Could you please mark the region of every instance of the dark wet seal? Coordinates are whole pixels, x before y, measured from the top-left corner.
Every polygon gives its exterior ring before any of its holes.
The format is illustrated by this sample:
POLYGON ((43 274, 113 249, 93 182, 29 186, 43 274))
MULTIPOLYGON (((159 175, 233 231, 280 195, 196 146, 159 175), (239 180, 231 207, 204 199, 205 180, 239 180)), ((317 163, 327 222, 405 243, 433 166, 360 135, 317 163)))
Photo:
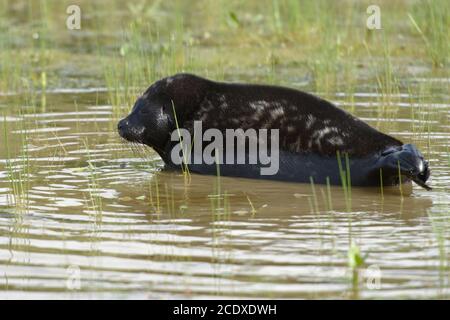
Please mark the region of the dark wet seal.
MULTIPOLYGON (((288 181, 307 182, 312 178, 315 183, 341 184, 343 170, 350 169, 350 182, 352 186, 390 186, 409 181, 413 181, 427 190, 432 189, 425 184, 430 175, 428 163, 414 145, 406 144, 373 128, 366 123, 327 101, 315 96, 298 90, 276 86, 217 82, 189 74, 178 74, 160 80, 151 85, 136 102, 130 114, 119 122, 118 129, 120 136, 129 141, 145 144, 156 150, 168 167, 182 168, 172 163, 170 154, 177 142, 171 141, 171 133, 178 128, 184 128, 194 135, 194 121, 202 121, 202 131, 215 127, 225 134, 225 129, 279 129, 279 170, 275 175, 261 176, 259 169, 263 164, 220 164, 220 175, 288 181)), ((217 166, 203 163, 188 165, 189 171, 206 174, 217 174, 217 166)), ((221 150, 224 156, 226 150, 221 150)))

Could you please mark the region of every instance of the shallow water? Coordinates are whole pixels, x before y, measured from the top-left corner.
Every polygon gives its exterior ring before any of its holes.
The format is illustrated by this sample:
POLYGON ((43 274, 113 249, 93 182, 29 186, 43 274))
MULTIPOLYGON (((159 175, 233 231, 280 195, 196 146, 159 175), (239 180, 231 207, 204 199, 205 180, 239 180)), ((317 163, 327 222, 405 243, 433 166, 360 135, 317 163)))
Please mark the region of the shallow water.
MULTIPOLYGON (((450 199, 447 188, 450 178, 447 149, 450 133, 446 118, 450 112, 450 104, 441 104, 435 111, 443 115, 433 124, 432 147, 424 150, 431 162, 433 191, 428 192, 414 185, 411 195, 406 186, 402 196, 396 188, 381 193, 378 189, 352 188, 351 201, 347 201, 341 188, 332 186, 330 198, 325 187, 308 185, 192 175, 190 180, 177 173, 161 171, 161 162, 154 152, 138 150, 133 153, 118 137, 110 120, 111 106, 91 103, 99 100, 97 93, 68 92, 47 94, 48 105, 45 112, 32 112, 24 105, 16 115, 6 117, 10 153, 8 158, 3 143, 0 156, 0 271, 0 297, 59 298, 85 297, 164 298, 240 297, 279 298, 318 298, 445 297, 448 293, 448 235, 450 199), (29 183, 20 207, 11 206, 14 184, 8 178, 12 171, 23 173, 22 179, 29 183), (355 275, 348 266, 347 254, 351 240, 358 245, 365 262, 359 271, 358 284, 352 281, 355 275), (21 141, 26 134, 27 159, 21 158, 21 141), (78 111, 73 111, 73 97, 78 99, 78 111), (29 173, 22 168, 28 162, 29 173), (80 277, 79 290, 76 281, 78 273, 80 277)), ((356 104, 361 117, 373 124, 380 120, 369 117, 374 108, 373 95, 361 93, 356 104)), ((405 112, 399 112, 398 130, 391 133, 405 140, 411 140, 409 110, 405 105, 405 112)), ((5 121, 0 127, 4 133, 5 121)))
MULTIPOLYGON (((0 73, 0 298, 335 298, 339 299, 378 298, 450 298, 450 109, 448 68, 432 70, 428 57, 417 57, 418 53, 411 49, 424 47, 419 36, 410 38, 408 17, 389 17, 399 25, 386 33, 396 55, 391 61, 399 90, 381 92, 371 66, 384 60, 379 56, 371 57, 329 45, 320 30, 333 30, 345 41, 345 32, 355 41, 351 50, 362 46, 361 39, 367 39, 372 50, 381 38, 362 38, 329 26, 329 21, 345 24, 347 19, 307 19, 315 11, 305 11, 306 31, 297 26, 291 33, 272 35, 272 0, 258 8, 261 2, 217 1, 178 2, 150 2, 157 5, 144 12, 138 3, 81 1, 86 14, 81 32, 66 32, 62 18, 66 7, 59 1, 40 1, 48 6, 46 14, 36 15, 26 7, 29 1, 15 1, 7 6, 0 20, 0 55, 9 48, 11 61, 0 61, 0 72, 9 64, 34 64, 21 75, 19 89, 2 89, 2 85, 12 83, 10 77, 0 73), (136 59, 131 48, 143 39, 133 42, 133 34, 120 35, 129 22, 143 20, 160 26, 161 38, 150 28, 154 41, 135 51, 158 59, 147 63, 164 76, 185 68, 185 55, 199 60, 188 67, 203 75, 231 81, 271 82, 313 92, 334 102, 382 131, 408 143, 415 143, 430 162, 432 192, 413 185, 381 191, 376 188, 352 188, 349 196, 340 188, 288 183, 193 175, 189 179, 179 173, 162 171, 162 162, 153 150, 124 143, 116 132, 117 115, 126 114, 130 106, 113 106, 110 89, 142 92, 149 83, 137 77, 128 83, 108 84, 100 61, 113 62, 136 59), (335 66, 339 85, 314 85, 314 71, 319 80, 334 70, 310 68, 329 62, 335 66), (357 65, 352 83, 347 83, 346 62, 357 65), (234 8, 238 21, 218 21, 234 8), (351 267, 349 252, 363 260, 357 269, 351 267), (41 70, 47 71, 48 85, 42 91, 41 70), (172 39, 172 30, 182 33, 179 47, 172 39), (178 28, 179 11, 189 29, 178 28), (340 52, 335 60, 328 56, 328 52, 340 52), (29 17, 50 21, 41 25, 29 17), (174 49, 183 51, 179 56, 169 54, 174 49), (97 44, 106 52, 97 52, 97 44), (316 45, 324 46, 325 55, 316 45)), ((358 10, 365 14, 358 1, 351 8, 347 2, 341 7, 356 15, 354 25, 359 26, 358 10)), ((414 12, 405 1, 383 13, 414 12)))

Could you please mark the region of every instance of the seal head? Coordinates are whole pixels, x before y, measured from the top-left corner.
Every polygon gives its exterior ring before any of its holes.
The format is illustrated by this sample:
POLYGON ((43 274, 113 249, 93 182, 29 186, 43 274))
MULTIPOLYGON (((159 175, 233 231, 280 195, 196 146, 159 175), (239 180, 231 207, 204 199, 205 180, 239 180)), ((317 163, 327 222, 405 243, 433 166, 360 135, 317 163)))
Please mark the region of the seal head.
POLYGON ((207 88, 209 81, 202 78, 187 74, 179 74, 174 76, 163 79, 156 82, 147 89, 144 94, 137 99, 129 115, 118 122, 118 131, 120 136, 128 141, 147 145, 153 148, 162 158, 166 163, 171 161, 169 153, 172 144, 170 138, 171 133, 177 129, 177 123, 181 126, 189 115, 193 113, 200 103, 207 88))

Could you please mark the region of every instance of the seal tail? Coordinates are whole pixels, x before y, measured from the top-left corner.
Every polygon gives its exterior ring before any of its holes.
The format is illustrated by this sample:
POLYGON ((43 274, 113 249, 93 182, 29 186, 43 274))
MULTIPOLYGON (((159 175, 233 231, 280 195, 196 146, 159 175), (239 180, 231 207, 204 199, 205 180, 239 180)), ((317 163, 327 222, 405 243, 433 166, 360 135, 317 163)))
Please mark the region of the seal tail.
POLYGON ((430 175, 430 170, 428 165, 428 161, 425 160, 419 150, 412 144, 405 144, 402 146, 391 148, 381 154, 386 157, 383 162, 383 170, 387 169, 387 171, 394 175, 396 175, 398 179, 399 174, 408 178, 427 190, 433 190, 426 183, 430 175))

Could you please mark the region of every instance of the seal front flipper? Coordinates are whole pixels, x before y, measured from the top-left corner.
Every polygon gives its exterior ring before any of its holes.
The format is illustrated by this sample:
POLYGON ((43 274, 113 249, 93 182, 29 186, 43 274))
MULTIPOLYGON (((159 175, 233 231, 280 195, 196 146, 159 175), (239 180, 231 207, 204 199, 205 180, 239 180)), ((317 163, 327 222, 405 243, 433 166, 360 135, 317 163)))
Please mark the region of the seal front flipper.
POLYGON ((413 144, 406 144, 396 147, 391 147, 382 152, 380 160, 380 167, 382 174, 383 184, 393 185, 399 183, 400 179, 399 175, 413 181, 420 186, 428 190, 433 189, 426 184, 426 182, 430 175, 430 169, 429 171, 428 161, 424 160, 423 156, 413 144))

